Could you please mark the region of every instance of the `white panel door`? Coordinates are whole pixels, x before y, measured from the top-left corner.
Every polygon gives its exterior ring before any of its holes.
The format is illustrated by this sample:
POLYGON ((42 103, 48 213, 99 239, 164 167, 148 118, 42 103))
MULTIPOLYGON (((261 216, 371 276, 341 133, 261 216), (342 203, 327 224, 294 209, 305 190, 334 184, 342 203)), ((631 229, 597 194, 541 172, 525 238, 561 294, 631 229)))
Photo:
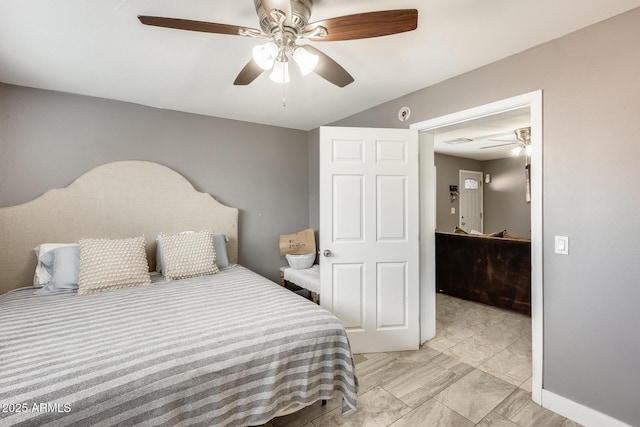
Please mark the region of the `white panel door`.
POLYGON ((459 208, 460 214, 460 223, 459 227, 468 232, 474 230, 478 232, 483 232, 483 176, 482 172, 459 170, 459 184, 460 204, 459 208))
POLYGON ((320 259, 321 281, 320 299, 322 306, 336 314, 346 328, 354 353, 395 351, 417 349, 419 345, 419 203, 418 132, 411 130, 320 127, 320 259))

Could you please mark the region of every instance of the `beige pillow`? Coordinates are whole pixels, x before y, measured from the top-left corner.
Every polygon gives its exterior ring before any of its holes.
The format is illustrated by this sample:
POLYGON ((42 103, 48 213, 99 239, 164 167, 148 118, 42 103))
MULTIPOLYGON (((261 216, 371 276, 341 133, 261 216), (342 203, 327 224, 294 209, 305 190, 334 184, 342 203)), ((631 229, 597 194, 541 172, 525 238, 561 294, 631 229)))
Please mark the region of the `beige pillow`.
POLYGON ((491 233, 486 236, 490 237, 496 237, 503 238, 507 230, 505 230, 507 229, 492 233, 491 233))
POLYGON ((212 231, 198 231, 200 232, 173 234, 174 235, 161 234, 162 248, 165 262, 164 266, 166 270, 163 273, 166 280, 174 280, 198 276, 217 274, 219 270, 216 264, 216 255, 212 231))
POLYGON ((80 250, 80 267, 78 289, 78 295, 107 291, 114 289, 138 286, 146 286, 151 284, 145 249, 145 240, 143 235, 139 237, 120 239, 83 239, 79 240, 80 250))
POLYGON ((504 238, 515 240, 530 241, 530 238, 512 235, 506 232, 506 229, 505 232, 503 235, 504 238))

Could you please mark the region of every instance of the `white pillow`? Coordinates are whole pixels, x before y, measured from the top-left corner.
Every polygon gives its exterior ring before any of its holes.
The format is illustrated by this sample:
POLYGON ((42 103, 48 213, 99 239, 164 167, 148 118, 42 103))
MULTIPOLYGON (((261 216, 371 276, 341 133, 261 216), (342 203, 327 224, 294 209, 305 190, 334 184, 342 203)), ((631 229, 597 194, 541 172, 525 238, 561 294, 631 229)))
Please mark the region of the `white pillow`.
POLYGON ((201 231, 198 232, 168 235, 166 234, 161 234, 162 248, 165 271, 162 272, 167 281, 199 276, 215 274, 219 272, 216 262, 216 254, 214 244, 212 231, 201 231))
MULTIPOLYGON (((163 273, 164 257, 162 247, 162 234, 159 234, 156 239, 156 272, 163 273)), ((194 233, 194 231, 184 231, 177 234, 185 234, 194 233)))
POLYGON ((50 282, 52 278, 51 272, 47 268, 40 260, 45 253, 53 250, 60 247, 73 246, 77 246, 77 243, 45 243, 38 246, 34 249, 35 255, 36 253, 37 264, 33 280, 33 287, 41 287, 46 284, 50 282))
POLYGON ((147 286, 151 284, 145 248, 145 240, 144 236, 134 238, 118 239, 80 239, 80 267, 78 287, 78 295, 107 291, 115 289, 138 286, 147 286))
MULTIPOLYGON (((224 269, 230 266, 227 252, 227 243, 229 242, 229 238, 224 234, 214 232, 213 236, 215 253, 216 258, 215 262, 219 269, 224 269)), ((162 273, 165 262, 162 247, 162 240, 161 235, 158 235, 156 239, 156 272, 162 273)), ((179 233, 180 234, 193 233, 193 231, 187 231, 179 233)))

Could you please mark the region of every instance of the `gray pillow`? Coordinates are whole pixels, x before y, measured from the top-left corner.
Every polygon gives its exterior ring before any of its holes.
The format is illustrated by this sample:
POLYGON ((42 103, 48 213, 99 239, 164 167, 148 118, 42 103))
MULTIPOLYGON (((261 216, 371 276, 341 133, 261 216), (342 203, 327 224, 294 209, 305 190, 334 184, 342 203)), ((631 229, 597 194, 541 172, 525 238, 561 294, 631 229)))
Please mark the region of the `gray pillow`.
MULTIPOLYGON (((227 250, 226 244, 229 240, 226 234, 218 233, 213 235, 214 245, 216 254, 216 258, 215 262, 219 269, 223 269, 229 266, 227 250)), ((159 273, 166 271, 166 266, 162 246, 162 239, 160 234, 157 239, 156 262, 156 271, 159 273)))
POLYGON ((225 268, 229 266, 226 243, 229 241, 228 237, 224 234, 214 234, 213 237, 216 254, 216 263, 219 268, 225 268))
POLYGON ((57 248, 47 252, 42 255, 39 260, 51 273, 52 279, 40 289, 34 292, 39 295, 43 295, 61 292, 66 292, 78 290, 78 284, 80 261, 80 250, 79 246, 67 246, 57 248))

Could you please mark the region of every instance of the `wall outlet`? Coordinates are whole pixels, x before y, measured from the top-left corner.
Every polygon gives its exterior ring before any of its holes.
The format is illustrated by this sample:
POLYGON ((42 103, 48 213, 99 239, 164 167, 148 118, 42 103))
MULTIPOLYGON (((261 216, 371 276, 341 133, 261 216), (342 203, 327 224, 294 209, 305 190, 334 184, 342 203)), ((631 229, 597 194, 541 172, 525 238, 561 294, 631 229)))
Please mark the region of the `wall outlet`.
POLYGON ((451 214, 455 214, 455 207, 451 207, 451 214))

